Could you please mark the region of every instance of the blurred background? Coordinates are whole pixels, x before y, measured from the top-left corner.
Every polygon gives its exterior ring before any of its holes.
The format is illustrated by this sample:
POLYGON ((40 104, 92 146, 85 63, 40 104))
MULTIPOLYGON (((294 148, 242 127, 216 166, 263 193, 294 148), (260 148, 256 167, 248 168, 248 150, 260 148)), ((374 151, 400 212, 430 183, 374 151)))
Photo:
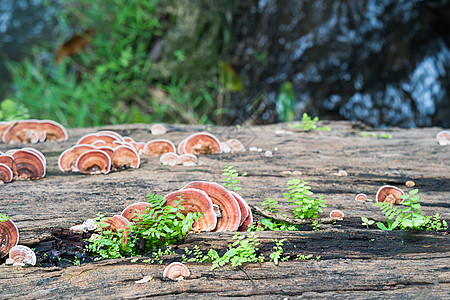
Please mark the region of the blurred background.
POLYGON ((431 126, 450 127, 450 0, 304 0, 249 0, 243 1, 207 0, 0 0, 0 101, 0 121, 21 118, 53 119, 69 127, 81 127, 123 123, 152 122, 203 124, 261 124, 301 119, 303 113, 329 120, 358 120, 374 127, 400 126, 405 128, 431 126))

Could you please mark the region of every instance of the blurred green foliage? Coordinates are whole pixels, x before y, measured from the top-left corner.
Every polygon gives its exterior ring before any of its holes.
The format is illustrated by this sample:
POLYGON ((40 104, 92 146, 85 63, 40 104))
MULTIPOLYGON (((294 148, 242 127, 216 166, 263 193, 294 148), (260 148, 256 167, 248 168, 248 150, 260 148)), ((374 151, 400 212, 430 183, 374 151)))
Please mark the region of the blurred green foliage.
POLYGON ((53 60, 56 45, 32 49, 32 56, 19 63, 6 63, 13 79, 10 96, 28 109, 32 117, 42 119, 52 119, 70 127, 98 126, 108 124, 143 122, 190 123, 213 123, 216 116, 224 112, 225 108, 217 106, 219 75, 220 48, 229 38, 226 24, 231 23, 231 4, 223 3, 218 4, 203 0, 173 0, 169 1, 149 0, 98 0, 64 0, 65 7, 58 19, 60 36, 66 38, 75 32, 96 32, 84 35, 88 43, 78 55, 64 57, 59 65, 53 60))
POLYGON ((285 122, 287 121, 291 121, 295 120, 296 113, 295 110, 295 106, 296 100, 293 85, 290 81, 284 81, 281 86, 279 94, 277 100, 276 105, 276 109, 281 121, 285 122))
POLYGON ((4 99, 0 104, 0 121, 8 121, 17 120, 28 119, 30 116, 28 111, 27 108, 22 105, 11 99, 4 99))

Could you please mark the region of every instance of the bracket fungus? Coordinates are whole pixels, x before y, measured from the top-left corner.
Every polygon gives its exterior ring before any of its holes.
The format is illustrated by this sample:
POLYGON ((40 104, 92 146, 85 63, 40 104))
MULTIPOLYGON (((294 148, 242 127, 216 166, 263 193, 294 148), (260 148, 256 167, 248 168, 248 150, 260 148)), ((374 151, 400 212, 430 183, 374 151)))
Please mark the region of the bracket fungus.
POLYGON ((241 152, 245 152, 246 150, 245 146, 239 140, 235 139, 230 139, 223 143, 226 144, 230 149, 231 153, 241 152))
POLYGON ((31 149, 21 149, 13 151, 11 155, 14 159, 14 164, 16 168, 18 175, 18 179, 38 179, 44 177, 46 173, 45 156, 43 160, 43 154, 39 151, 35 149, 29 150, 31 149))
POLYGON ((437 134, 436 138, 437 142, 441 145, 450 145, 450 131, 441 131, 437 134))
POLYGON ((114 141, 117 141, 124 142, 123 138, 118 134, 114 132, 110 131, 103 131, 95 133, 90 133, 83 136, 78 140, 77 144, 91 144, 95 143, 100 140, 104 141, 106 146, 114 147, 114 141))
POLYGON ((127 245, 129 241, 129 237, 131 233, 131 230, 129 226, 131 222, 121 215, 115 215, 112 217, 107 218, 107 219, 101 223, 109 224, 110 225, 102 229, 108 229, 112 231, 117 233, 121 232, 124 234, 123 237, 123 242, 127 245))
POLYGON ((177 206, 174 201, 179 201, 180 194, 183 200, 180 204, 185 209, 179 212, 185 215, 188 213, 203 213, 203 216, 200 217, 198 221, 193 224, 192 229, 193 232, 212 231, 216 228, 217 222, 217 215, 213 208, 213 203, 211 199, 208 194, 201 190, 193 188, 186 188, 182 190, 170 193, 163 198, 166 200, 166 205, 177 206))
POLYGON ((249 215, 246 205, 243 203, 247 203, 246 202, 240 195, 233 191, 229 191, 238 203, 241 215, 239 227, 242 225, 249 215))
POLYGON ((12 247, 16 246, 19 240, 19 232, 16 226, 12 220, 10 219, 9 219, 4 222, 0 222, 0 257, 3 257, 7 255, 12 247))
POLYGON ((0 155, 0 163, 7 165, 12 171, 13 173, 13 178, 16 178, 18 175, 14 162, 14 160, 13 156, 4 153, 0 155))
POLYGON ((221 217, 217 221, 217 225, 214 231, 237 231, 240 224, 241 214, 239 206, 237 201, 229 191, 219 184, 214 182, 195 181, 186 185, 182 190, 189 188, 199 189, 205 192, 211 199, 213 203, 219 205, 220 209, 221 217))
POLYGON ((166 127, 164 125, 160 124, 156 124, 152 125, 150 130, 153 135, 162 135, 166 133, 167 131, 166 127))
POLYGON ((375 199, 376 202, 387 202, 391 204, 400 204, 404 201, 399 197, 405 194, 404 193, 401 189, 394 186, 386 185, 381 187, 378 189, 375 199))
POLYGON ((335 220, 343 220, 344 216, 344 213, 342 211, 338 210, 334 210, 330 212, 330 218, 334 219, 335 220))
POLYGON ((366 202, 367 200, 367 195, 363 193, 359 193, 361 194, 357 194, 355 197, 355 200, 363 202, 366 202))
POLYGON ((19 266, 30 265, 34 266, 35 265, 37 261, 36 256, 33 250, 26 246, 20 245, 16 245, 10 249, 9 255, 9 259, 13 266, 19 266))
POLYGON ((142 219, 135 214, 145 214, 148 207, 148 211, 152 210, 151 209, 151 205, 147 202, 138 202, 132 204, 128 206, 122 211, 121 216, 125 217, 128 221, 132 222, 136 222, 141 220, 142 219))
POLYGON ((109 155, 105 152, 101 150, 94 149, 83 153, 77 158, 76 165, 77 170, 85 174, 101 174, 99 173, 107 174, 111 171, 111 159, 109 155))
POLYGON ((170 140, 164 139, 154 139, 156 140, 151 140, 146 143, 143 149, 143 153, 144 155, 153 156, 159 157, 166 153, 171 152, 176 152, 176 148, 174 144, 170 140))
POLYGON ((182 164, 184 166, 193 166, 197 164, 198 160, 196 156, 192 154, 184 153, 186 154, 182 154, 179 156, 180 164, 182 164))
POLYGON ((181 155, 185 153, 184 150, 184 146, 185 144, 187 139, 183 139, 178 145, 177 151, 179 155, 181 155))
POLYGON ((172 152, 167 152, 169 153, 164 153, 164 154, 160 156, 160 162, 164 165, 174 166, 179 164, 181 163, 180 158, 176 153, 172 152))
POLYGON ((0 164, 0 184, 5 183, 7 183, 11 182, 14 176, 12 171, 10 167, 8 165, 1 163, 0 164))
POLYGON ((173 262, 166 267, 163 272, 163 276, 164 278, 168 278, 172 280, 182 280, 186 277, 190 277, 190 272, 188 268, 183 264, 179 262, 173 262))
POLYGON ((140 164, 140 159, 139 155, 135 149, 132 146, 122 145, 115 148, 114 149, 114 153, 112 159, 112 164, 113 168, 117 170, 117 169, 134 168, 139 168, 140 164))
POLYGON ((205 154, 217 154, 222 153, 222 144, 218 138, 212 134, 203 132, 204 133, 196 133, 189 136, 186 140, 183 147, 183 153, 188 153, 196 155, 205 154))
POLYGON ((52 140, 57 141, 64 141, 68 139, 68 134, 65 128, 60 124, 54 121, 50 120, 23 120, 19 121, 13 122, 3 131, 2 138, 3 143, 34 143, 48 141, 52 140))

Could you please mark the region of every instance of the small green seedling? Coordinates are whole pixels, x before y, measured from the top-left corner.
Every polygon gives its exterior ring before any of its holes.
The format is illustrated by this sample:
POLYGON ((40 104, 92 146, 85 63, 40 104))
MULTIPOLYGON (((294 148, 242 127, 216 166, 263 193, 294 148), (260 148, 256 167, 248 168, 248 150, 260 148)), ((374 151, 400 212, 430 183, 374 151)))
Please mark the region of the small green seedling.
POLYGON ((297 179, 292 179, 287 182, 289 190, 288 192, 283 194, 285 199, 289 202, 291 206, 295 206, 293 211, 296 217, 302 219, 317 218, 319 213, 323 212, 322 207, 326 207, 324 197, 323 195, 318 195, 317 197, 313 197, 313 193, 310 191, 311 187, 306 185, 307 183, 306 181, 297 179))
POLYGON ((239 174, 233 166, 227 164, 223 170, 223 171, 222 175, 226 177, 222 180, 225 184, 225 187, 232 190, 233 191, 240 191, 242 188, 236 185, 240 184, 240 179, 239 181, 238 176, 242 176, 243 177, 247 175, 247 173, 244 173, 240 175, 239 174))
POLYGON ((279 241, 275 239, 271 241, 275 242, 275 246, 273 248, 274 251, 269 255, 270 261, 274 262, 275 265, 278 265, 279 262, 282 257, 283 251, 284 251, 282 247, 285 240, 287 239, 283 239, 279 241))
POLYGON ((301 123, 293 123, 288 125, 288 127, 293 128, 301 128, 305 130, 306 131, 316 130, 317 131, 330 131, 331 129, 329 126, 319 127, 315 123, 320 120, 319 119, 318 117, 314 117, 313 119, 306 113, 302 114, 302 119, 301 123))
POLYGON ((5 214, 1 214, 0 212, 0 222, 5 222, 11 218, 7 215, 5 214))
POLYGON ((365 217, 361 217, 362 223, 362 225, 367 227, 368 229, 369 227, 369 226, 374 224, 376 222, 373 220, 367 220, 369 219, 365 217))
POLYGON ((280 213, 279 210, 280 205, 279 205, 278 201, 272 198, 266 198, 261 204, 262 208, 273 213, 280 213))

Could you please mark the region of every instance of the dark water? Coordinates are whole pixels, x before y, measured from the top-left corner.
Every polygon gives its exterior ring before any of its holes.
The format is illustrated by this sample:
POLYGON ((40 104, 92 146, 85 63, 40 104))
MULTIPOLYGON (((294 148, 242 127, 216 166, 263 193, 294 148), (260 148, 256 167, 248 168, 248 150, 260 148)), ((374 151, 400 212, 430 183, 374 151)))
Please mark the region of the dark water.
MULTIPOLYGON (((239 74, 244 84, 244 91, 231 95, 232 117, 238 122, 248 119, 250 115, 264 123, 280 121, 274 107, 282 82, 292 82, 296 97, 296 113, 299 118, 304 111, 324 119, 341 119, 360 120, 373 126, 394 126, 411 127, 436 125, 450 128, 450 0, 387 0, 383 1, 369 0, 249 0, 233 2, 232 25, 229 50, 226 59, 239 74), (255 104, 257 97, 260 101, 255 104)), ((44 6, 44 0, 0 0, 0 85, 8 79, 8 74, 1 63, 6 59, 21 60, 29 46, 48 42, 54 39, 53 30, 59 7, 53 1, 52 5, 44 6)), ((0 87, 0 98, 3 91, 0 87)))

